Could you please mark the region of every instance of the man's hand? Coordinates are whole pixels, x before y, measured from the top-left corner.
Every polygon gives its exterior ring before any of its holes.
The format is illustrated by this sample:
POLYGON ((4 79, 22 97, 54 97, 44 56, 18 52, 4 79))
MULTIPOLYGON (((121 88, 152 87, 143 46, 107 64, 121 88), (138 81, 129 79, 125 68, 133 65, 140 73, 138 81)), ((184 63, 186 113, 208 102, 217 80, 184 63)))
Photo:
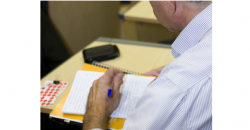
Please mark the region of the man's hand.
POLYGON ((146 75, 151 76, 155 76, 158 77, 160 73, 165 66, 158 68, 145 73, 143 74, 146 75))
POLYGON ((93 128, 97 128, 106 129, 107 121, 107 119, 114 110, 118 107, 121 96, 121 94, 119 91, 120 87, 123 82, 123 79, 122 81, 124 75, 121 71, 111 68, 112 69, 108 69, 106 73, 101 77, 98 80, 94 81, 89 93, 87 106, 86 113, 84 117, 84 130, 88 130, 93 128), (112 93, 111 97, 108 97, 108 89, 111 88, 112 86, 112 93))

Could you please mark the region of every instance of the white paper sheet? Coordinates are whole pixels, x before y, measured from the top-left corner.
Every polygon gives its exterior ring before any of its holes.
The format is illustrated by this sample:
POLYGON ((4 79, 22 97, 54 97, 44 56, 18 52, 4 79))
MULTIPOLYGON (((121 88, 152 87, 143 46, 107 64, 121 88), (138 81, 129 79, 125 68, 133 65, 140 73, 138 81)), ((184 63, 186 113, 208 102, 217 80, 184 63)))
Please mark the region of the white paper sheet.
MULTIPOLYGON (((64 105, 62 112, 64 113, 75 114, 83 115, 85 114, 88 95, 90 88, 92 85, 93 81, 97 79, 103 75, 105 73, 98 72, 82 71, 78 71, 75 77, 72 87, 64 105)), ((118 107, 111 115, 111 117, 118 118, 126 118, 131 111, 135 106, 144 91, 149 83, 155 78, 153 77, 143 77, 131 75, 125 75, 123 81, 124 82, 121 87, 122 97, 120 103, 118 107)))
POLYGON ((99 72, 83 71, 77 71, 72 87, 62 110, 63 113, 73 114, 77 114, 81 115, 85 114, 86 108, 86 104, 88 96, 89 91, 94 81, 102 76, 104 73, 99 72))
POLYGON ((110 117, 119 118, 126 118, 131 111, 132 111, 142 95, 144 91, 148 85, 153 79, 154 81, 154 77, 143 77, 131 75, 127 75, 126 80, 124 83, 122 94, 122 97, 120 103, 118 107, 110 116, 110 117))

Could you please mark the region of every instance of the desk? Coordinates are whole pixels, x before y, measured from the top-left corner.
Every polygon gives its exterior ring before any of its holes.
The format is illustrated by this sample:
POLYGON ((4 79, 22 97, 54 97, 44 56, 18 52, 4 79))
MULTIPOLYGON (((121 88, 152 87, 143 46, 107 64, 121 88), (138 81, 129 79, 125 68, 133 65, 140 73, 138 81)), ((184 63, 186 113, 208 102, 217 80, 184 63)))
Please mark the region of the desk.
MULTIPOLYGON (((108 38, 102 37, 89 44, 86 48, 108 44, 116 44, 120 51, 120 56, 112 60, 106 61, 102 63, 133 71, 141 73, 144 73, 158 67, 164 66, 174 60, 174 58, 171 53, 171 46, 167 45, 159 44, 156 43, 142 42, 108 38)), ((42 106, 40 111, 43 113, 50 113, 56 106, 64 96, 71 87, 76 73, 79 70, 83 67, 84 63, 82 52, 82 49, 50 73, 43 78, 40 82, 41 85, 47 80, 54 80, 56 75, 59 75, 58 80, 65 81, 69 82, 69 86, 59 95, 54 103, 48 107, 42 106)))
POLYGON ((125 18, 122 22, 122 28, 123 32, 122 37, 125 39, 134 40, 145 41, 154 42, 158 42, 166 40, 173 40, 177 37, 179 33, 170 32, 167 28, 163 27, 158 21, 155 16, 153 12, 153 10, 149 2, 150 1, 140 1, 128 10, 122 14, 121 18, 125 18))
POLYGON ((142 22, 153 23, 160 24, 154 14, 153 9, 150 4, 149 1, 141 1, 136 4, 125 13, 124 16, 126 20, 142 22))

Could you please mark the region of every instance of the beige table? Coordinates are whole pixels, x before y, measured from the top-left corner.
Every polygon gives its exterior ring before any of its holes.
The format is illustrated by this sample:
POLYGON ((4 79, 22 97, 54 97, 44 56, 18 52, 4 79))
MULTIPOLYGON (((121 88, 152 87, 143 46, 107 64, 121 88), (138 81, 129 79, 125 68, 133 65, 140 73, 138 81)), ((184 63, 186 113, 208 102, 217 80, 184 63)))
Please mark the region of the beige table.
POLYGON ((153 10, 151 6, 149 1, 141 1, 136 4, 124 14, 126 20, 135 21, 143 22, 154 23, 159 24, 159 23, 155 16, 153 12, 153 10))
MULTIPOLYGON (((159 44, 155 43, 141 42, 125 40, 116 39, 108 38, 100 38, 95 41, 89 44, 86 48, 108 44, 113 44, 117 45, 120 51, 120 56, 112 60, 106 61, 102 63, 133 71, 143 73, 151 70, 165 65, 171 62, 174 58, 171 53, 171 47, 168 45, 159 44)), ((84 58, 83 60, 82 50, 81 50, 50 73, 43 78, 40 82, 42 84, 47 80, 54 80, 57 74, 60 81, 65 81, 69 82, 69 86, 58 96, 55 102, 51 106, 47 107, 41 107, 41 113, 50 113, 55 107, 71 87, 75 76, 76 72, 82 68, 84 64, 84 58)))
POLYGON ((177 37, 179 33, 170 32, 170 31, 161 25, 160 24, 156 18, 153 12, 153 10, 149 2, 150 1, 140 1, 128 10, 122 14, 121 14, 120 18, 124 18, 123 22, 122 23, 122 29, 124 33, 123 36, 124 39, 134 40, 145 41, 153 42, 157 42, 165 40, 173 40, 177 37))

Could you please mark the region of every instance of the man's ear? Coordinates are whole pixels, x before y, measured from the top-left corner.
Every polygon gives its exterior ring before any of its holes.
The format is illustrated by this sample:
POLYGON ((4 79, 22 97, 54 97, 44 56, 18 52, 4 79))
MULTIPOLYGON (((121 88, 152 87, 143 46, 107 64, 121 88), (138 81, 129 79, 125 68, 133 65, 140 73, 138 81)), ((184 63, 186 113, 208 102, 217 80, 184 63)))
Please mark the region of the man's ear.
POLYGON ((174 14, 176 11, 176 2, 174 1, 164 1, 165 6, 169 9, 170 13, 174 14))

